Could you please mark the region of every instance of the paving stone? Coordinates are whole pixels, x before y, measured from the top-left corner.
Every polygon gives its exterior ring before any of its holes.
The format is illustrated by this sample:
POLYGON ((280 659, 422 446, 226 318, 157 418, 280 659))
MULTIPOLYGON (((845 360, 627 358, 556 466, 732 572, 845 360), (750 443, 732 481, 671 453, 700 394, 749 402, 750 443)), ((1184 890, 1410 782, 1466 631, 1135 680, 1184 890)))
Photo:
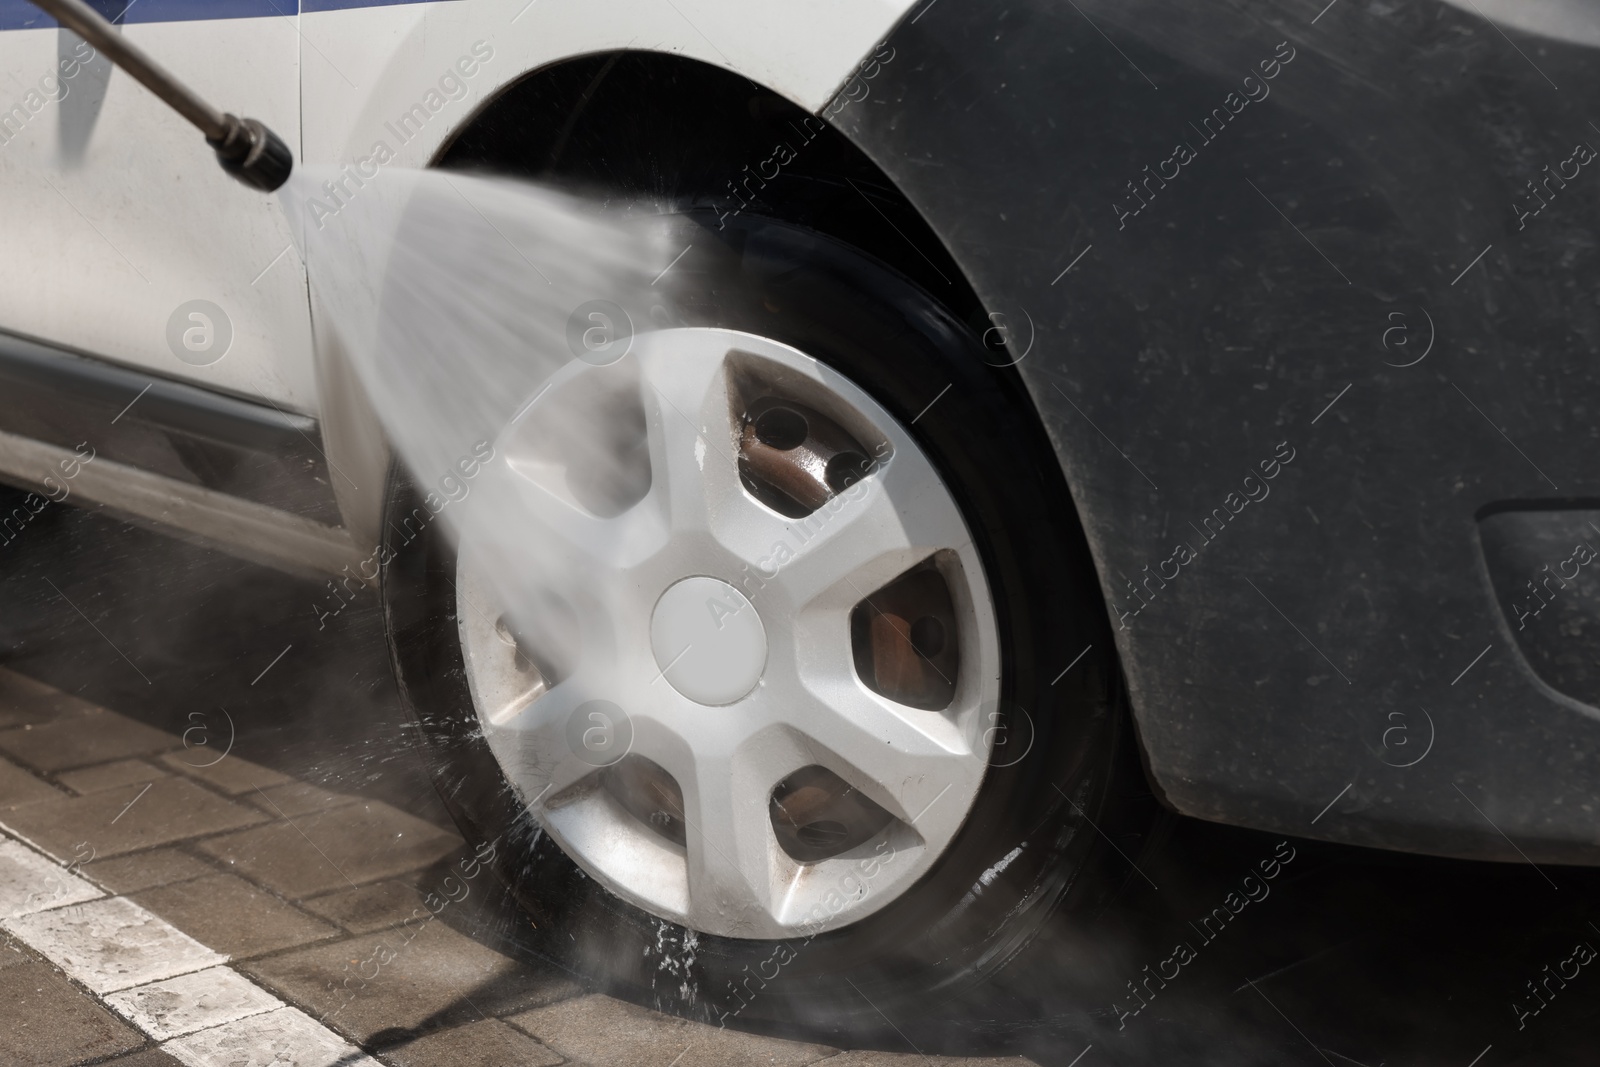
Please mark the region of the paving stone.
POLYGON ((164 1045, 166 1051, 188 1067, 379 1067, 379 1063, 295 1008, 283 1008, 276 1011, 251 1017, 176 1039, 164 1045))
POLYGON ((128 759, 57 774, 57 781, 79 795, 83 795, 131 784, 140 784, 165 776, 166 772, 143 760, 128 759))
POLYGON ((177 1060, 158 1048, 154 1048, 103 1062, 102 1067, 182 1067, 181 1061, 177 1060))
POLYGON ((112 897, 7 920, 1 926, 97 994, 160 980, 225 962, 224 958, 126 898, 112 897))
POLYGON ((257 789, 280 785, 292 781, 287 775, 249 762, 231 753, 213 764, 216 756, 201 757, 193 749, 179 753, 172 753, 162 758, 161 762, 172 770, 201 780, 231 796, 252 793, 257 789))
POLYGON ((66 794, 41 780, 28 771, 0 758, 0 817, 6 811, 31 803, 64 797, 66 794))
POLYGON ((537 1067, 553 1067, 564 1062, 564 1057, 498 1019, 487 1019, 465 1026, 428 1035, 401 1046, 382 1050, 383 1056, 397 1067, 537 1067))
POLYGON ((136 893, 132 899, 170 922, 205 945, 236 958, 253 956, 328 938, 341 932, 336 927, 298 911, 295 907, 231 874, 212 874, 206 877, 136 893))
POLYGON ((104 895, 96 887, 16 841, 0 840, 0 919, 8 919, 64 905, 88 901, 104 895))
POLYGON ((114 893, 128 894, 155 887, 206 877, 218 873, 214 867, 177 848, 164 848, 88 863, 80 869, 83 876, 114 893))
POLYGON ((363 934, 397 925, 404 922, 426 919, 431 912, 424 904, 423 894, 416 887, 397 881, 387 880, 375 884, 333 893, 301 902, 305 909, 339 924, 352 933, 363 934))
POLYGON ((111 993, 104 998, 111 1007, 154 1039, 162 1041, 284 1007, 280 1001, 228 967, 216 967, 175 978, 111 993))
POLYGON ((293 818, 325 811, 358 801, 360 797, 337 793, 306 782, 291 782, 286 784, 251 792, 244 798, 266 813, 281 817, 293 818))
MULTIPOLYGON (((826 1061, 827 1067, 1038 1067, 1033 1061, 1022 1057, 986 1058, 971 1058, 932 1056, 910 1053, 903 1054, 874 1051, 854 1051, 844 1053, 826 1061)), ((687 1067, 687 1062, 680 1067, 687 1067)))
MULTIPOLYGON (((0 970, 28 962, 36 961, 36 957, 28 952, 23 945, 7 932, 0 931, 0 970)), ((0 1018, 3 1018, 4 1012, 3 1006, 0 1006, 0 1018)))
POLYGON ((517 963, 436 920, 247 963, 240 966, 286 999, 306 1006, 328 1024, 366 1044, 379 1034, 382 1044, 445 1024, 525 1009, 567 994, 571 984, 551 972, 517 963))
POLYGON ((446 857, 463 844, 460 838, 382 802, 370 801, 340 807, 318 815, 279 822, 205 841, 197 847, 290 899, 298 899, 419 869, 446 857))
POLYGON ((67 863, 80 854, 76 846, 86 841, 98 858, 122 855, 204 835, 238 828, 263 821, 265 817, 256 810, 218 796, 185 779, 168 776, 142 786, 128 786, 84 796, 28 805, 3 816, 4 823, 20 835, 67 863))
POLYGON ((79 714, 39 725, 27 726, 0 732, 0 749, 22 764, 50 773, 103 763, 113 760, 162 752, 179 747, 180 743, 177 737, 113 712, 91 707, 79 714))
POLYGON ((47 722, 55 718, 80 714, 97 709, 94 704, 9 669, 0 668, 0 728, 47 722))
POLYGON ((141 1035, 76 988, 46 963, 32 961, 0 970, 0 1062, 9 1067, 55 1067, 82 1063, 139 1048, 145 1043, 141 1035))
POLYGON ((507 1021, 534 1036, 563 1055, 594 1067, 634 1067, 639 1064, 675 1063, 677 1067, 750 1067, 757 1064, 790 1065, 810 1064, 834 1055, 836 1051, 826 1046, 775 1039, 688 1021, 654 1012, 602 995, 588 995, 509 1017, 507 1021))

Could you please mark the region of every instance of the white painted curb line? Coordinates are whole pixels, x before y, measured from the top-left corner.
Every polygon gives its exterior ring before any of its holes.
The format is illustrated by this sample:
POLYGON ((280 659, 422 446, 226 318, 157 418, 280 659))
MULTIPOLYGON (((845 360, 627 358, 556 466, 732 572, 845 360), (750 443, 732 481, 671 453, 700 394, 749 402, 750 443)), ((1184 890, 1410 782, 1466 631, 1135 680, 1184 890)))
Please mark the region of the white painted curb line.
POLYGON ((307 1015, 287 1005, 226 964, 227 959, 125 897, 107 895, 100 887, 12 835, 0 838, 0 929, 44 957, 161 1045, 163 1050, 190 1067, 271 1067, 289 1062, 297 1067, 382 1067, 377 1061, 307 1015))

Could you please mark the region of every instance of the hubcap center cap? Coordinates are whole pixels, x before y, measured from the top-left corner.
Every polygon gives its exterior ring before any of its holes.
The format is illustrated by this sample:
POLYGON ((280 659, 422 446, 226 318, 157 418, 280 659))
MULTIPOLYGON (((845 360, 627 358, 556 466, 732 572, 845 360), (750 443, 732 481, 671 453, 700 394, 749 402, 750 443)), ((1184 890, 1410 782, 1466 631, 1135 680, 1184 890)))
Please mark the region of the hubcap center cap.
POLYGON ((684 579, 671 586, 658 600, 651 619, 651 644, 657 664, 667 681, 684 696, 700 704, 716 706, 734 703, 752 690, 761 677, 767 654, 767 641, 763 623, 752 603, 733 585, 715 578, 699 576, 684 579))

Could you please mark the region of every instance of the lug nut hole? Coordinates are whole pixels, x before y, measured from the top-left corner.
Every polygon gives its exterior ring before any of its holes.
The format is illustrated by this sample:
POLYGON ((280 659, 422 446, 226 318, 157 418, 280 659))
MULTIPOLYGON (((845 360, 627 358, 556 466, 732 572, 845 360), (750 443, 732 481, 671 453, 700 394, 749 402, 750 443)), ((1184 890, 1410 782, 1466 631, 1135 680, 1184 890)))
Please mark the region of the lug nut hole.
POLYGON ((910 639, 913 647, 918 654, 929 659, 937 656, 944 650, 946 639, 945 627, 939 619, 931 615, 918 618, 910 626, 910 639))
POLYGON ((777 785, 769 799, 769 814, 774 833, 782 849, 792 858, 801 863, 813 863, 844 853, 872 839, 894 820, 891 815, 828 769, 815 765, 797 770, 777 785))
POLYGON ((854 451, 845 451, 837 454, 829 460, 826 467, 825 476, 828 485, 835 494, 842 493, 872 472, 873 464, 865 455, 854 451))
POLYGON ((805 417, 793 409, 782 407, 772 407, 760 414, 754 421, 755 432, 761 442, 777 450, 786 451, 796 448, 806 440, 809 430, 805 417))
POLYGON ((849 829, 842 823, 830 820, 820 820, 808 823, 798 828, 797 835, 801 842, 814 848, 825 849, 837 846, 849 836, 849 829))

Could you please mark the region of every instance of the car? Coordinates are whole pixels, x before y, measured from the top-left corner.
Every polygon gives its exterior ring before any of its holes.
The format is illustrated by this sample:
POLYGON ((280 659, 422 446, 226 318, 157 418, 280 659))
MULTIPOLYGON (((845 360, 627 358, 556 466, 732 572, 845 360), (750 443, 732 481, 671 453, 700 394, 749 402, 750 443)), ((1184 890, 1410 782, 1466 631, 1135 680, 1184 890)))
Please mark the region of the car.
POLYGON ((1600 672, 1595 655, 1600 492, 1594 473, 1599 220, 1592 195, 1600 16, 1562 0, 1112 2, 836 0, 455 0, 439 3, 142 0, 101 10, 208 99, 260 118, 329 179, 311 212, 319 224, 384 167, 498 174, 655 217, 681 246, 643 323, 603 298, 570 309, 571 362, 443 470, 402 465, 303 263, 284 202, 243 189, 205 162, 191 131, 96 51, 19 0, 0 0, 0 54, 15 100, 0 116, 7 255, 0 264, 0 476, 32 493, 0 523, 8 540, 54 502, 85 503, 322 582, 319 626, 355 597, 382 596, 397 686, 446 805, 523 905, 540 950, 605 986, 726 1025, 863 1017, 965 988, 1004 967, 1054 913, 1087 918, 1131 883, 1167 812, 1299 837, 1491 862, 1600 863, 1600 672), (508 590, 432 517, 512 467, 523 471, 527 506, 561 535, 546 561, 567 583, 535 604, 536 633, 494 606, 508 590), (605 428, 606 463, 548 430, 552 407, 605 428))

